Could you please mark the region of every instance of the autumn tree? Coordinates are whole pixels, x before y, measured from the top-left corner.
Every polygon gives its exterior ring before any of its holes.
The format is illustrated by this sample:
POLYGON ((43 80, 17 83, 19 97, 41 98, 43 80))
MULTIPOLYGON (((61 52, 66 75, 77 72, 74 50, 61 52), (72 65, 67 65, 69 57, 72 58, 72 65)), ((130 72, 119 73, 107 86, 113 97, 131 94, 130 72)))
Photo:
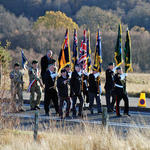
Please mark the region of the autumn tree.
POLYGON ((37 20, 34 25, 35 29, 37 29, 42 26, 48 29, 52 28, 56 29, 65 28, 63 29, 67 28, 71 30, 75 29, 73 28, 78 28, 78 26, 72 19, 72 18, 67 17, 66 14, 59 11, 56 12, 52 11, 47 11, 44 16, 40 16, 37 20))

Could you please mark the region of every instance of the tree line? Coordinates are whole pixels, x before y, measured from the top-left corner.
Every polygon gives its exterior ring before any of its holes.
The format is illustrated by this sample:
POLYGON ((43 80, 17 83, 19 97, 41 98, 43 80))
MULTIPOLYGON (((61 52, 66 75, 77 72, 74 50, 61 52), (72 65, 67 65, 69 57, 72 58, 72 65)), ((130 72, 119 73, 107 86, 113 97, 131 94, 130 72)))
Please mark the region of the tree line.
MULTIPOLYGON (((17 50, 22 48, 27 50, 27 51, 31 50, 34 52, 41 54, 45 54, 47 49, 52 49, 57 57, 58 55, 63 41, 66 27, 70 29, 70 39, 71 51, 72 49, 73 29, 76 28, 78 29, 78 46, 79 48, 82 39, 83 33, 83 29, 90 29, 91 33, 91 49, 94 54, 96 39, 96 32, 99 27, 101 31, 102 40, 103 62, 103 68, 105 69, 107 65, 110 61, 114 61, 113 56, 114 58, 114 50, 116 42, 117 36, 117 31, 118 25, 122 19, 117 16, 113 11, 107 11, 95 6, 91 7, 87 6, 83 6, 76 14, 76 19, 69 17, 64 13, 51 11, 46 11, 44 15, 40 16, 36 19, 30 19, 22 15, 17 15, 7 10, 2 6, 0 6, 0 20, 2 20, 0 24, 0 41, 2 41, 2 45, 5 45, 5 41, 7 40, 11 42, 10 49, 12 53, 12 56, 16 56, 13 53, 19 52, 17 50)), ((132 41, 133 65, 135 71, 143 71, 145 72, 149 70, 150 64, 149 59, 149 55, 148 51, 149 49, 150 33, 143 27, 135 26, 132 28, 130 28, 130 32, 132 41)), ((122 23, 123 29, 123 46, 124 48, 125 36, 127 25, 124 23, 122 23)), ((38 5, 40 1, 33 0, 38 5)), ((14 61, 18 60, 19 54, 18 57, 12 60, 14 61)), ((56 2, 54 0, 50 2, 56 2)), ((49 1, 45 1, 46 4, 49 1)))

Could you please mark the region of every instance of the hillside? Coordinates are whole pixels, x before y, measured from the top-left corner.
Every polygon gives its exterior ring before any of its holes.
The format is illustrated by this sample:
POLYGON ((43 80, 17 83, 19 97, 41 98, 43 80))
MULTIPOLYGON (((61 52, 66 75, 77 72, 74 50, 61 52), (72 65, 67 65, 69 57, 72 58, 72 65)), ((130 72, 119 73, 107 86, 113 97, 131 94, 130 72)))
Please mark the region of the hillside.
MULTIPOLYGON (((90 29, 91 33, 91 46, 92 52, 94 52, 95 46, 95 41, 97 28, 99 27, 101 31, 102 40, 103 62, 103 68, 105 69, 109 61, 114 61, 114 49, 116 41, 118 25, 121 21, 123 29, 123 48, 124 46, 125 38, 125 34, 127 26, 129 27, 131 36, 132 44, 133 61, 134 71, 141 72, 149 72, 150 63, 149 60, 149 52, 150 44, 149 46, 150 36, 150 0, 132 0, 128 1, 124 0, 115 0, 117 1, 109 0, 77 0, 79 1, 71 0, 21 0, 14 0, 12 1, 8 0, 0 1, 0 20, 2 20, 0 27, 0 40, 4 46, 6 40, 11 42, 10 50, 14 53, 18 52, 22 48, 28 51, 32 51, 37 52, 42 54, 46 52, 47 49, 52 49, 56 55, 58 55, 63 41, 65 30, 66 25, 61 24, 76 24, 79 28, 78 29, 78 46, 80 47, 81 40, 83 35, 83 29, 90 29), (46 12, 52 14, 56 12, 56 14, 62 14, 55 17, 50 17, 51 20, 47 20, 48 27, 43 26, 44 20, 48 19, 46 13, 46 12), (64 13, 57 13, 58 9, 59 10, 64 13), (71 21, 68 23, 65 20, 71 21), (39 27, 37 29, 35 25, 39 27), (56 24, 58 28, 56 30, 56 24), (60 21, 59 17, 62 18, 60 21)), ((72 48, 72 38, 73 32, 71 28, 70 34, 70 38, 71 50, 72 48)), ((19 55, 12 60, 15 61, 19 60, 19 55)))

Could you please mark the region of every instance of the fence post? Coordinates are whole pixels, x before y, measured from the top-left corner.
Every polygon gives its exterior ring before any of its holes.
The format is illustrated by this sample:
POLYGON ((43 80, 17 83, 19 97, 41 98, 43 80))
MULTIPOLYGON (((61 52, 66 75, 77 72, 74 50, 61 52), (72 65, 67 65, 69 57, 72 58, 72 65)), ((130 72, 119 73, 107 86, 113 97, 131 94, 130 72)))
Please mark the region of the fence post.
POLYGON ((102 124, 104 127, 108 127, 108 118, 107 107, 102 107, 102 124))
POLYGON ((39 124, 38 115, 38 111, 35 112, 34 125, 34 140, 36 141, 37 140, 38 130, 38 122, 39 124))

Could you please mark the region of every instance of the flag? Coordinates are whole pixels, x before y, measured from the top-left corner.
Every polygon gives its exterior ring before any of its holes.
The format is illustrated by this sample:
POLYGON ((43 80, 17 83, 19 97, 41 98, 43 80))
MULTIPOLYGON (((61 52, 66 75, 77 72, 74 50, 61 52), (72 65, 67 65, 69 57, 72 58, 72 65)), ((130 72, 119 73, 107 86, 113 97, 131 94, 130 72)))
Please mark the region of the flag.
POLYGON ((82 67, 82 71, 85 71, 86 73, 87 69, 87 45, 86 34, 86 30, 84 30, 84 35, 83 39, 81 43, 79 57, 79 63, 82 67))
POLYGON ((100 30, 98 30, 96 37, 96 46, 95 50, 94 63, 94 68, 97 68, 97 71, 100 72, 102 71, 102 50, 101 41, 100 30))
POLYGON ((58 71, 59 71, 67 65, 70 64, 70 52, 69 37, 69 32, 67 28, 64 41, 62 45, 62 46, 58 59, 59 68, 58 71))
POLYGON ((22 68, 25 69, 27 68, 27 65, 28 61, 24 54, 23 50, 21 50, 22 63, 22 68))
POLYGON ((118 28, 118 33, 117 42, 115 48, 115 58, 114 56, 116 63, 117 67, 118 66, 122 64, 123 62, 122 49, 122 34, 121 23, 118 28))
POLYGON ((90 40, 90 31, 88 29, 87 40, 87 72, 90 72, 91 66, 91 53, 90 40))
POLYGON ((131 40, 129 32, 129 31, 127 28, 126 35, 126 39, 125 43, 124 54, 125 68, 125 72, 127 73, 128 71, 132 71, 133 70, 132 67, 132 61, 131 46, 131 40))
POLYGON ((72 65, 72 69, 73 71, 76 64, 77 64, 78 56, 78 45, 77 47, 78 43, 77 37, 77 33, 76 29, 74 29, 74 33, 73 42, 73 52, 72 65))

